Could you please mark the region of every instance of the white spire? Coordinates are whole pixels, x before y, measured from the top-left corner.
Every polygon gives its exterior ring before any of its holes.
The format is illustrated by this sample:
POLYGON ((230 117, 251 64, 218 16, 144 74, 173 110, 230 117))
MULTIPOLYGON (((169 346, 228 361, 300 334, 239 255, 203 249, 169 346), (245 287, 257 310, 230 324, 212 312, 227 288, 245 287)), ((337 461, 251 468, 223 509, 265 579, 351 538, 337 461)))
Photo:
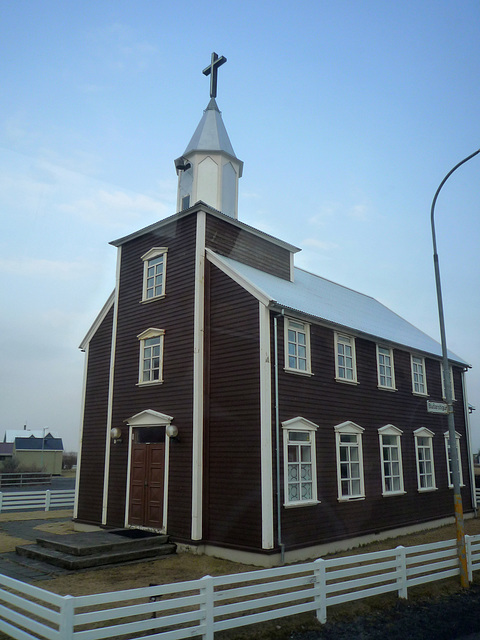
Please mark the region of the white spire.
POLYGON ((201 201, 218 210, 234 218, 238 218, 238 181, 243 171, 243 162, 236 157, 215 99, 212 97, 183 155, 175 161, 178 178, 177 211, 183 210, 201 201))

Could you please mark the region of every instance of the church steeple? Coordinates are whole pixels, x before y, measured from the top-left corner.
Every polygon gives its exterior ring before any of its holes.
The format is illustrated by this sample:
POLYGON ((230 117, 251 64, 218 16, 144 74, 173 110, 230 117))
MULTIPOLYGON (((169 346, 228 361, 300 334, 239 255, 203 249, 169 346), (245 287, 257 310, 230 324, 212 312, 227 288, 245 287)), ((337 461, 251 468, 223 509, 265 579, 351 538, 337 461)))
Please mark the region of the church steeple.
POLYGON ((202 72, 206 75, 211 75, 210 93, 211 99, 183 155, 174 162, 178 177, 177 212, 187 208, 200 200, 214 208, 234 218, 238 218, 238 180, 242 176, 243 162, 236 157, 215 99, 217 91, 217 68, 227 60, 213 52, 211 65, 202 72))

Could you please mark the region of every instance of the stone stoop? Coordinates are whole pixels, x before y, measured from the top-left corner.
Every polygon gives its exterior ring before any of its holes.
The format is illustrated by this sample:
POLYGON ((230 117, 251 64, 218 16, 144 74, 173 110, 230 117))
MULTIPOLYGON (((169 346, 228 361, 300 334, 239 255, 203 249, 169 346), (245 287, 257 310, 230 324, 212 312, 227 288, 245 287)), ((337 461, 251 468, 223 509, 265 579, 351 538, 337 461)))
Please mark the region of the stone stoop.
POLYGON ((55 566, 70 570, 83 569, 150 558, 154 558, 176 553, 176 545, 169 542, 168 536, 141 530, 131 529, 118 529, 114 530, 89 532, 64 535, 51 535, 36 539, 36 544, 15 547, 17 555, 45 562, 55 566))

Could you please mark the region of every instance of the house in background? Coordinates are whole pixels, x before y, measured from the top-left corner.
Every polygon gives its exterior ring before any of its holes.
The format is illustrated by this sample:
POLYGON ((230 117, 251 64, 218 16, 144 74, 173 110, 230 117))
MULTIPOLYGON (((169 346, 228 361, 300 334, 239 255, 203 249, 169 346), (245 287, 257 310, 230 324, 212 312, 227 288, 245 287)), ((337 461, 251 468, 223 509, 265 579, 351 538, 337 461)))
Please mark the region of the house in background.
MULTIPOLYGON (((78 462, 75 519, 77 526, 128 527, 166 532, 181 548, 264 565, 312 557, 376 537, 417 530, 452 520, 453 504, 447 417, 430 411, 428 402, 442 402, 441 345, 374 299, 293 266, 298 248, 238 220, 238 182, 244 166, 234 153, 212 90, 211 100, 185 152, 175 162, 178 178, 177 213, 111 243, 118 249, 117 279, 114 291, 80 346, 86 353, 81 445, 78 462)), ((460 457, 464 508, 467 514, 474 510, 474 489, 464 377, 468 364, 453 353, 449 354, 455 398, 456 447, 460 457)), ((216 73, 214 56, 209 72, 216 73)))
POLYGON ((63 447, 63 443, 62 439, 54 436, 46 429, 34 430, 7 430, 4 437, 3 447, 12 447, 12 457, 16 458, 21 468, 28 469, 35 469, 51 475, 60 475, 62 471, 63 447))
POLYGON ((6 461, 8 461, 12 459, 13 455, 14 443, 3 442, 1 443, 0 444, 0 468, 1 470, 2 463, 6 461))

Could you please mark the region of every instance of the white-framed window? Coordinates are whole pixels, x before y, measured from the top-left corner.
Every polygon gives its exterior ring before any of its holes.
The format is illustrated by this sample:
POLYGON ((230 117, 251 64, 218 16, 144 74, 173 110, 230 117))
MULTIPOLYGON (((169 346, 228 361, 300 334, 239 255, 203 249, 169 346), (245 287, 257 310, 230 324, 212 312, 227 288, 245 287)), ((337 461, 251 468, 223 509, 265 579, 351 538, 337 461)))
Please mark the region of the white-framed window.
POLYGON ((425 428, 421 428, 414 431, 416 456, 417 476, 417 485, 419 491, 430 491, 436 489, 433 450, 433 432, 425 428))
POLYGON ((383 346, 377 344, 377 365, 378 387, 384 389, 395 390, 395 380, 394 367, 393 348, 383 346))
POLYGON ((364 429, 352 422, 345 422, 334 427, 336 440, 337 473, 338 495, 338 499, 342 501, 347 500, 365 498, 364 485, 363 456, 362 443, 362 436, 364 429))
MULTIPOLYGON (((441 375, 442 393, 442 397, 445 401, 446 397, 445 382, 444 377, 443 364, 441 361, 440 366, 441 375)), ((455 400, 455 390, 454 385, 453 370, 452 366, 449 366, 450 381, 452 393, 452 400, 455 400)))
POLYGON ((168 249, 164 247, 154 247, 141 257, 144 262, 143 288, 142 293, 142 301, 146 302, 160 298, 165 295, 166 262, 168 249))
MULTIPOLYGON (((453 482, 452 465, 450 443, 449 432, 447 431, 444 435, 447 465, 448 477, 448 484, 449 488, 453 488, 453 482)), ((455 432, 455 439, 456 443, 457 457, 459 465, 460 485, 464 487, 462 465, 461 460, 460 441, 461 435, 457 432, 455 432)))
POLYGON ((163 360, 164 338, 165 330, 154 328, 150 328, 137 336, 140 342, 140 351, 139 376, 138 385, 158 384, 163 382, 163 360))
POLYGON ((386 425, 378 430, 380 443, 381 464, 382 476, 382 492, 384 496, 392 495, 404 494, 401 441, 402 431, 393 425, 386 425))
POLYGON ((301 417, 297 417, 282 423, 284 446, 284 506, 303 506, 317 503, 316 451, 315 442, 315 433, 319 426, 301 417))
POLYGON ((357 383, 356 357, 355 352, 355 338, 341 333, 335 332, 335 356, 336 378, 339 381, 353 383, 357 383))
POLYGON ((425 360, 423 357, 413 356, 412 354, 411 359, 412 387, 413 393, 419 395, 428 395, 427 390, 426 373, 425 364, 425 360))
POLYGON ((310 324, 289 318, 285 318, 285 370, 306 374, 311 374, 310 343, 310 324))

